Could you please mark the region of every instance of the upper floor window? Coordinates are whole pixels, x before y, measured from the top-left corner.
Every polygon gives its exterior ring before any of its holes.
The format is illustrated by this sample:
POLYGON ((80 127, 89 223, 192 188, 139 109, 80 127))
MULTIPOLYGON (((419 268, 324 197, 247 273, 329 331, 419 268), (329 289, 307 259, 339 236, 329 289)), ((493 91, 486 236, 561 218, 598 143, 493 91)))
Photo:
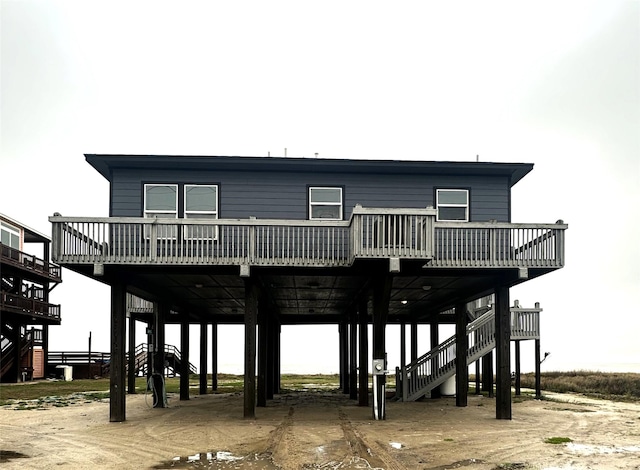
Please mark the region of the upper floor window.
POLYGON ((144 189, 144 218, 177 218, 178 214, 178 200, 177 195, 178 187, 174 184, 145 184, 144 189))
MULTIPOLYGON (((218 187, 215 185, 198 185, 188 184, 184 186, 184 218, 193 218, 218 219, 218 187)), ((186 226, 184 233, 185 238, 192 239, 200 239, 213 240, 217 239, 218 232, 218 228, 205 225, 197 225, 195 226, 186 226)))
POLYGON ((464 189, 437 189, 436 192, 437 216, 437 221, 461 221, 465 222, 469 221, 469 191, 464 189))
POLYGON ((218 218, 218 193, 216 185, 198 185, 188 184, 184 186, 184 218, 218 218))
POLYGON ((309 219, 314 220, 343 220, 343 205, 342 188, 338 187, 309 187, 309 219))
POLYGON ((5 245, 18 250, 20 249, 20 230, 16 227, 5 222, 0 222, 0 242, 5 245))
MULTIPOLYGON (((144 189, 144 218, 178 218, 178 187, 174 184, 145 184, 144 189)), ((157 228, 159 239, 175 239, 177 235, 177 228, 173 226, 163 226, 157 228)), ((145 237, 149 237, 149 227, 145 225, 145 237)))

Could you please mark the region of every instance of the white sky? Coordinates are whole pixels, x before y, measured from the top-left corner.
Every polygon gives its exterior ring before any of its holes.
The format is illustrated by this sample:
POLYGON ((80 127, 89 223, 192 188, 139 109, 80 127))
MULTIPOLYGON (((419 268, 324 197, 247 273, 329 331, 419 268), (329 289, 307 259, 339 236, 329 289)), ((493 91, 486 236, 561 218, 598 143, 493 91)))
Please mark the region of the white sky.
MULTIPOLYGON (((569 224, 565 268, 514 288, 510 296, 525 305, 542 304, 542 349, 552 353, 542 367, 547 370, 596 369, 640 372, 639 319, 636 294, 640 291, 640 227, 640 1, 416 2, 165 2, 1 1, 1 108, 0 211, 48 235, 51 231, 47 218, 56 211, 69 216, 108 216, 108 183, 84 161, 83 153, 262 155, 312 156, 317 151, 321 157, 473 161, 534 162, 534 171, 513 188, 513 222, 547 223, 562 219, 569 224)), ((84 350, 91 330, 94 350, 109 351, 109 292, 107 287, 64 269, 63 283, 52 292, 52 302, 62 304, 63 325, 51 329, 51 350, 84 350)), ((309 330, 284 328, 283 369, 301 372, 337 372, 337 327, 321 337, 336 344, 328 357, 319 357, 319 344, 310 346, 309 330)), ((221 329, 221 371, 242 371, 241 327, 221 329)), ((398 364, 398 328, 389 326, 386 339, 391 368, 398 364)), ((526 345, 523 371, 534 367, 526 345)), ((191 357, 197 357, 198 335, 194 328, 191 357)), ((419 353, 425 353, 429 335, 423 334, 419 353)), ((170 331, 167 342, 179 343, 170 331)))

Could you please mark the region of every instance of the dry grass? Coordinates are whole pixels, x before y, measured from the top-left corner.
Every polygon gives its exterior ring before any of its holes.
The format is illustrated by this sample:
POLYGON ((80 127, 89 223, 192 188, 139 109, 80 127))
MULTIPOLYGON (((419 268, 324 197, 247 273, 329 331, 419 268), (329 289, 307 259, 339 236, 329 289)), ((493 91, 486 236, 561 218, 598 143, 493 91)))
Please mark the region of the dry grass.
MULTIPOLYGON (((577 371, 561 372, 546 372, 541 374, 541 389, 545 391, 564 393, 569 392, 580 393, 593 396, 612 399, 625 399, 636 400, 640 399, 640 374, 634 373, 607 373, 588 371, 577 371)), ((521 386, 528 388, 535 388, 535 377, 533 373, 521 375, 521 386)))

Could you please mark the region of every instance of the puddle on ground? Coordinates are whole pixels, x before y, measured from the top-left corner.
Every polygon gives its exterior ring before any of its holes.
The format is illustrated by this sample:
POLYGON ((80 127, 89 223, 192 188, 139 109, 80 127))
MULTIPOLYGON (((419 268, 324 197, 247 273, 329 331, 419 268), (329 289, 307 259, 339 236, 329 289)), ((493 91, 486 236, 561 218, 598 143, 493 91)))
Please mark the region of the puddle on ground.
POLYGON ((319 469, 326 470, 385 470, 378 467, 372 467, 366 459, 354 456, 344 461, 330 461, 320 464, 309 464, 303 465, 302 469, 305 470, 319 469))
MULTIPOLYGON (((335 462, 328 462, 328 460, 331 456, 340 455, 349 455, 350 450, 349 446, 347 442, 343 440, 334 440, 326 444, 319 446, 315 448, 315 452, 316 456, 315 461, 318 462, 326 462, 334 466, 335 462)), ((334 467, 330 466, 326 468, 330 469, 334 467)), ((324 468, 323 466, 318 468, 324 468)))
MULTIPOLYGON (((281 468, 273 463, 271 453, 253 454, 245 456, 238 456, 226 451, 215 452, 198 453, 184 457, 176 457, 172 460, 166 461, 152 467, 154 469, 162 469, 179 468, 183 469, 240 470, 250 469, 259 470, 278 470, 281 468)), ((301 469, 310 470, 314 469, 333 470, 383 470, 376 467, 372 467, 367 460, 359 457, 354 456, 342 461, 329 461, 317 464, 316 463, 303 465, 301 469)), ((322 448, 318 450, 322 453, 322 448)))
POLYGON ((5 463, 11 460, 16 459, 24 458, 28 458, 30 457, 26 455, 18 452, 6 450, 0 450, 0 463, 5 463))
POLYGON ((166 469, 171 468, 194 469, 228 470, 235 469, 276 470, 280 468, 273 463, 270 453, 256 454, 252 454, 245 456, 238 456, 226 451, 219 451, 215 452, 208 452, 198 453, 185 457, 173 457, 175 458, 152 467, 154 469, 166 469))
POLYGON ((612 446, 592 445, 569 443, 566 446, 568 450, 585 455, 594 455, 630 453, 636 453, 640 452, 640 446, 612 446))

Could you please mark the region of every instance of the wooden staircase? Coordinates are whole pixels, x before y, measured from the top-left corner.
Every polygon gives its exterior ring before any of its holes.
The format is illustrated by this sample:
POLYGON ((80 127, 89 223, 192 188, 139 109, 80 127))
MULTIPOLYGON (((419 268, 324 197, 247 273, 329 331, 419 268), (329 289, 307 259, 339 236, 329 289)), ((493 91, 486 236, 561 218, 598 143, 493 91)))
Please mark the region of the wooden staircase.
MULTIPOLYGON (((396 374, 396 382, 403 393, 397 395, 401 401, 415 401, 427 394, 451 377, 455 375, 457 350, 455 336, 452 336, 425 354, 398 370, 396 374)), ((495 348, 495 313, 492 305, 480 311, 480 315, 467 325, 468 347, 466 354, 466 360, 467 366, 484 356, 495 348)), ((511 310, 511 340, 539 339, 539 318, 540 308, 527 309, 519 307, 517 303, 511 310)))
MULTIPOLYGON (((182 358, 180 350, 176 347, 172 345, 165 344, 165 376, 170 377, 174 377, 179 374, 182 366, 182 358)), ((144 376, 149 375, 148 366, 149 362, 148 358, 149 352, 147 343, 141 343, 134 349, 134 374, 137 376, 144 376)), ((109 364, 110 355, 106 354, 106 358, 105 363, 102 369, 102 375, 108 376, 110 368, 109 364)), ((193 374, 197 373, 196 367, 191 363, 189 363, 189 371, 193 374)), ((128 352, 125 364, 126 370, 128 372, 129 363, 128 352)), ((106 353, 100 353, 103 360, 106 353)), ((55 355, 56 353, 50 353, 55 355)))
POLYGON ((16 373, 15 368, 17 337, 19 334, 20 340, 19 368, 18 372, 24 379, 31 380, 33 373, 33 359, 32 357, 34 346, 42 344, 42 330, 21 328, 15 332, 15 326, 2 322, 0 341, 1 349, 0 380, 4 381, 5 377, 11 374, 10 381, 14 381, 16 373))

